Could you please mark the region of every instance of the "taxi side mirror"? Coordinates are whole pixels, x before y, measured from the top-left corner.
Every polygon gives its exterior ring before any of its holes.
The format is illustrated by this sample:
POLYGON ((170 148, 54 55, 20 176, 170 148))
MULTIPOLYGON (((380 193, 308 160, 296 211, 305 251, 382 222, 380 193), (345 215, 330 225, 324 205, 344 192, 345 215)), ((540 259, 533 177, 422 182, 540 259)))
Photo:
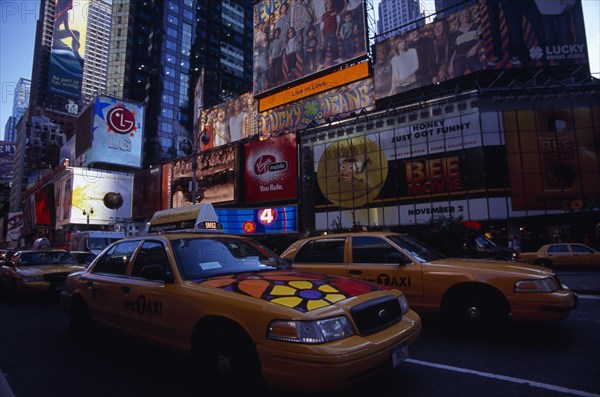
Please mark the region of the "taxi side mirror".
POLYGON ((156 280, 168 282, 172 282, 173 278, 171 274, 166 272, 164 266, 160 265, 145 265, 141 270, 141 276, 146 279, 151 280, 156 280))

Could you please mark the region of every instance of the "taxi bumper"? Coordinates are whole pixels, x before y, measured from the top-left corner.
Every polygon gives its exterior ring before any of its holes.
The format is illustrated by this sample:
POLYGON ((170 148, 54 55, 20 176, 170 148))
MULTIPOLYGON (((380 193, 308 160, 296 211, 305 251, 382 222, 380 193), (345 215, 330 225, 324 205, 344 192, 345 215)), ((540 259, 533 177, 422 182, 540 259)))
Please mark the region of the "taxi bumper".
POLYGON ((578 298, 576 294, 569 290, 563 289, 550 294, 528 294, 526 293, 513 295, 509 300, 511 306, 512 316, 513 320, 521 322, 556 321, 563 319, 569 315, 571 311, 576 309, 578 304, 578 298))
POLYGON ((281 349, 274 347, 270 344, 259 347, 259 355, 261 360, 264 379, 269 386, 275 389, 290 389, 291 385, 295 391, 306 392, 323 391, 341 389, 360 381, 380 371, 394 367, 407 358, 408 347, 415 343, 420 334, 422 325, 420 317, 412 311, 404 315, 402 321, 385 330, 372 335, 364 336, 356 336, 330 344, 303 346, 299 349, 294 349, 295 345, 281 344, 281 349), (357 345, 362 347, 356 350, 357 345))

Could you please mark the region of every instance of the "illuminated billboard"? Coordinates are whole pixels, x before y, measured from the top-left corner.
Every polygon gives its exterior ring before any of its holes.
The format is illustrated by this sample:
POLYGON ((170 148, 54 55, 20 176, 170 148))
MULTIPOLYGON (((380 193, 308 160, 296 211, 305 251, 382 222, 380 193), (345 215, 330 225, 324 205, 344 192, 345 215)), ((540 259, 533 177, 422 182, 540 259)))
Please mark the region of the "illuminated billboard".
POLYGON ((307 127, 311 122, 353 112, 359 113, 363 109, 367 111, 373 110, 375 105, 373 81, 369 78, 336 88, 302 100, 264 112, 259 114, 259 127, 261 139, 284 132, 299 130, 307 127))
MULTIPOLYGON (((142 155, 144 108, 142 104, 119 100, 104 96, 98 96, 94 103, 93 124, 88 128, 91 128, 91 147, 81 155, 81 166, 89 166, 95 164, 112 164, 136 168, 141 168, 142 162, 142 155)), ((83 139, 90 133, 83 128, 77 131, 78 140, 83 139), (81 139, 78 134, 82 134, 81 139)))
POLYGON ((244 148, 245 160, 244 174, 245 178, 245 203, 249 204, 290 200, 297 200, 297 162, 296 135, 292 133, 266 140, 247 143, 244 148))
POLYGON ((555 6, 555 1, 538 1, 527 5, 526 16, 519 2, 502 2, 502 8, 499 1, 478 2, 446 17, 378 43, 374 47, 375 60, 374 64, 375 96, 379 99, 427 85, 434 84, 486 69, 504 69, 537 66, 550 66, 588 63, 588 59, 581 0, 574 0, 572 5, 555 6))
POLYGON ((215 211, 218 217, 219 221, 223 225, 225 233, 238 234, 288 233, 294 233, 298 231, 298 210, 296 206, 287 206, 285 207, 245 208, 244 209, 216 208, 215 211))
POLYGON ((84 1, 62 0, 55 0, 55 5, 51 53, 50 58, 48 88, 50 92, 77 99, 81 97, 81 85, 83 77, 83 72, 88 14, 88 3, 84 1))
POLYGON ((0 141, 0 181, 8 181, 12 179, 13 168, 13 164, 16 147, 15 143, 6 141, 0 141))
POLYGON ((203 150, 219 146, 258 134, 257 124, 258 110, 258 105, 251 93, 247 93, 213 107, 202 110, 199 126, 197 139, 200 143, 199 148, 203 150), (205 137, 203 141, 203 134, 205 137))
MULTIPOLYGON (((215 203, 235 201, 236 171, 236 148, 233 144, 227 146, 215 148, 201 152, 197 157, 198 167, 196 171, 197 191, 196 203, 206 202, 215 203)), ((169 192, 170 209, 193 204, 193 168, 192 157, 187 157, 172 162, 170 167, 172 175, 167 188, 169 192)), ((163 172, 169 171, 163 168, 163 172)))
POLYGON ((68 213, 69 223, 86 224, 89 218, 89 224, 100 225, 111 225, 117 222, 125 222, 131 219, 133 180, 133 174, 120 172, 95 170, 87 168, 72 168, 73 173, 72 178, 65 178, 63 188, 63 199, 62 219, 67 218, 68 213))
POLYGON ((353 60, 357 60, 366 57, 367 27, 364 1, 315 0, 305 0, 276 1, 270 0, 257 1, 254 7, 254 73, 253 92, 255 96, 290 83, 302 78, 353 60))
POLYGON ((565 108, 507 111, 501 112, 506 139, 506 150, 513 210, 581 210, 585 208, 588 201, 600 200, 600 185, 599 156, 600 130, 596 122, 600 117, 600 107, 565 108))

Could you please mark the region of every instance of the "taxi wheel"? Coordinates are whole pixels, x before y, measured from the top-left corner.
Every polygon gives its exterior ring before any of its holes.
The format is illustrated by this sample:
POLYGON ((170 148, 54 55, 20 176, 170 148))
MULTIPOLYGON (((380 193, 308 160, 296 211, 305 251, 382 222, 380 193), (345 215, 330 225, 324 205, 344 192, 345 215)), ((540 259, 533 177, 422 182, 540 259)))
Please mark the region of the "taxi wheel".
POLYGON ((236 325, 219 323, 219 325, 210 329, 197 332, 193 344, 193 352, 199 361, 202 373, 204 374, 216 393, 222 395, 248 393, 248 390, 260 391, 264 388, 260 371, 260 365, 254 345, 249 336, 236 325))
POLYGON ((450 325, 474 329, 482 329, 502 325, 506 323, 510 317, 510 312, 508 304, 503 296, 498 292, 489 287, 483 286, 471 286, 452 291, 445 296, 442 306, 445 321, 450 325))
POLYGON ((69 320, 69 328, 74 334, 79 335, 83 335, 90 328, 91 322, 90 317, 89 310, 85 302, 80 298, 74 297, 71 306, 69 320))

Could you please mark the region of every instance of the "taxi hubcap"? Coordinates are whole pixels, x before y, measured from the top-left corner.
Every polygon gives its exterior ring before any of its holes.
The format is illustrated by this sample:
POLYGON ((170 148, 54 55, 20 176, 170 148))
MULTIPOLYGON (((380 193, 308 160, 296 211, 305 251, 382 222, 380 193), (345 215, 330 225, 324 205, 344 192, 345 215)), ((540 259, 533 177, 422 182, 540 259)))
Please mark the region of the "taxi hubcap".
POLYGON ((479 309, 476 307, 468 307, 466 313, 468 318, 474 320, 479 318, 481 314, 479 309))
POLYGON ((217 370, 219 374, 225 374, 231 372, 232 369, 231 362, 228 356, 224 355, 219 355, 217 359, 217 370))

